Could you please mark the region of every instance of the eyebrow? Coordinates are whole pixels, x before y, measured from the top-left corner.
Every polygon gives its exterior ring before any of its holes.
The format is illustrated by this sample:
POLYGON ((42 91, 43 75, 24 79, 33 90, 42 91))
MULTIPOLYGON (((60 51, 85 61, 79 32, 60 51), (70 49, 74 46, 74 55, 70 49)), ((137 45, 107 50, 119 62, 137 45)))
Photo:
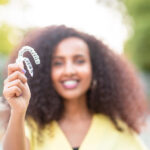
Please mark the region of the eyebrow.
POLYGON ((84 55, 82 54, 78 54, 74 56, 75 58, 78 57, 84 57, 84 55))
MULTIPOLYGON (((56 59, 64 59, 64 57, 62 56, 54 56, 51 58, 56 59)), ((72 57, 75 57, 73 58, 84 57, 84 55, 82 54, 78 54, 72 57)))
POLYGON ((53 56, 52 59, 63 59, 65 57, 59 56, 53 56))

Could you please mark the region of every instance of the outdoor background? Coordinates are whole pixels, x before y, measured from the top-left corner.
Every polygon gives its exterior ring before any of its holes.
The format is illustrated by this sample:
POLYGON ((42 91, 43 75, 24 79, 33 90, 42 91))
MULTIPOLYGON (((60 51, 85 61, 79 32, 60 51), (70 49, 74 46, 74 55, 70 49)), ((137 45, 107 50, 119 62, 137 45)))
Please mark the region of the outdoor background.
MULTIPOLYGON (((3 77, 3 72, 6 66, 8 58, 12 51, 22 39, 25 34, 29 31, 37 27, 42 27, 50 25, 58 25, 62 24, 79 29, 90 34, 92 34, 99 38, 105 43, 113 50, 120 54, 120 55, 124 54, 135 67, 137 70, 140 78, 143 83, 144 88, 148 98, 150 104, 150 1, 148 0, 41 0, 0 0, 0 95, 2 95, 3 77)), ((149 126, 140 135, 145 143, 150 149, 150 119, 148 119, 149 126)))

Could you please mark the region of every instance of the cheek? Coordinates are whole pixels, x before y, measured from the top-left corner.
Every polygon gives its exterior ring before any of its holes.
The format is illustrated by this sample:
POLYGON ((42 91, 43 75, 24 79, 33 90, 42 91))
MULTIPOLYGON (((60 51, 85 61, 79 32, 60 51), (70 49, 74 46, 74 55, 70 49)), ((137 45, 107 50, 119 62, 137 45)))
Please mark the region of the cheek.
POLYGON ((56 83, 56 80, 57 82, 59 78, 61 73, 61 70, 57 69, 52 69, 51 76, 51 78, 54 84, 56 83))
POLYGON ((87 82, 87 84, 91 83, 92 77, 92 71, 91 66, 87 65, 88 66, 84 66, 84 67, 80 69, 80 75, 81 75, 83 80, 86 82, 87 82))

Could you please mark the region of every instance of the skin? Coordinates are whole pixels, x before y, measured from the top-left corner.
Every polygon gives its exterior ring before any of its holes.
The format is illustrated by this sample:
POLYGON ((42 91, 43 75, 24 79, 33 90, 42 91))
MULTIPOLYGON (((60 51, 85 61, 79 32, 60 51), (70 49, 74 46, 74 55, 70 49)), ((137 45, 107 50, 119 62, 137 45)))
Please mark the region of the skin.
POLYGON ((9 149, 18 150, 29 150, 29 141, 25 136, 25 130, 24 125, 25 115, 29 102, 31 94, 27 83, 27 79, 24 74, 23 71, 23 64, 11 64, 9 65, 8 66, 8 76, 6 80, 5 78, 4 85, 3 94, 5 98, 9 104, 11 108, 10 118, 8 124, 5 134, 2 139, 3 150, 11 150, 9 149))
MULTIPOLYGON (((76 147, 80 146, 84 138, 88 131, 92 118, 92 114, 88 110, 86 103, 86 93, 90 86, 92 77, 91 65, 89 51, 87 46, 85 42, 80 39, 76 38, 68 38, 59 43, 54 54, 52 62, 52 72, 51 77, 55 88, 58 93, 63 97, 64 101, 65 111, 62 118, 58 123, 60 127, 64 133, 69 143, 72 147, 76 147), (65 80, 70 79, 76 79, 80 80, 79 84, 75 89, 69 90, 64 89, 60 83, 60 80, 65 80), (60 56, 62 65, 58 66, 54 65, 60 56)), ((4 83, 3 95, 8 102, 11 108, 10 119, 4 136, 2 140, 3 150, 11 150, 9 149, 18 150, 30 150, 30 145, 29 141, 25 136, 25 131, 24 124, 25 116, 29 103, 31 95, 29 87, 27 83, 27 79, 23 71, 23 64, 17 65, 19 64, 10 64, 8 67, 8 76, 4 83)))
POLYGON ((71 37, 73 38, 69 38, 65 39, 59 43, 57 47, 53 56, 52 65, 52 75, 51 75, 54 86, 56 90, 65 100, 69 100, 76 101, 76 99, 80 99, 86 96, 86 92, 90 86, 92 76, 91 65, 90 59, 89 52, 87 45, 85 42, 77 38, 71 37), (76 88, 72 90, 66 90, 62 85, 60 82, 65 80, 69 80, 70 79, 80 80, 79 86, 76 88))
POLYGON ((89 111, 86 104, 86 93, 90 86, 92 78, 92 70, 89 52, 87 44, 82 40, 78 38, 72 37, 70 38, 64 39, 64 40, 60 42, 56 48, 52 61, 52 72, 51 77, 55 88, 59 95, 63 97, 64 101, 65 112, 64 113, 62 118, 58 123, 72 147, 78 147, 82 142, 88 130, 91 123, 92 116, 89 111), (74 79, 79 80, 79 83, 77 87, 73 89, 65 89, 62 85, 61 81, 68 80, 70 79, 74 79), (74 129, 73 131, 69 129, 74 129))

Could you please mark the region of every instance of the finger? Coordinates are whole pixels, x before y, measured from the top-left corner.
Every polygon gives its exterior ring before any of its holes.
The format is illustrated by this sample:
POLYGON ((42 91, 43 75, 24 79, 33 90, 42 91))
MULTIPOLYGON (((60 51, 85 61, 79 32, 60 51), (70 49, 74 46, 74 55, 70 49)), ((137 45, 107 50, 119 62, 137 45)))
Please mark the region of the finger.
POLYGON ((16 71, 14 72, 8 76, 6 83, 7 82, 11 82, 11 81, 19 79, 22 83, 26 83, 27 81, 27 77, 23 74, 18 71, 16 71))
POLYGON ((19 67, 21 67, 23 70, 24 66, 23 62, 19 62, 21 63, 18 63, 19 67))
POLYGON ((25 89, 25 85, 18 79, 11 82, 7 82, 9 83, 5 86, 8 88, 15 86, 16 86, 22 90, 22 93, 25 89))
POLYGON ((5 87, 6 83, 7 85, 8 79, 7 78, 6 78, 3 83, 5 87))
POLYGON ((20 66, 18 65, 20 64, 15 64, 17 63, 13 64, 9 64, 8 67, 8 75, 9 75, 16 71, 21 71, 19 72, 24 73, 24 69, 20 66))
POLYGON ((19 96, 23 93, 22 92, 20 88, 16 86, 12 86, 14 87, 6 88, 5 87, 3 94, 6 98, 7 100, 8 96, 10 98, 14 97, 19 96))
POLYGON ((15 96, 20 96, 22 93, 21 89, 16 86, 14 86, 8 89, 13 92, 10 92, 10 95, 15 96))

